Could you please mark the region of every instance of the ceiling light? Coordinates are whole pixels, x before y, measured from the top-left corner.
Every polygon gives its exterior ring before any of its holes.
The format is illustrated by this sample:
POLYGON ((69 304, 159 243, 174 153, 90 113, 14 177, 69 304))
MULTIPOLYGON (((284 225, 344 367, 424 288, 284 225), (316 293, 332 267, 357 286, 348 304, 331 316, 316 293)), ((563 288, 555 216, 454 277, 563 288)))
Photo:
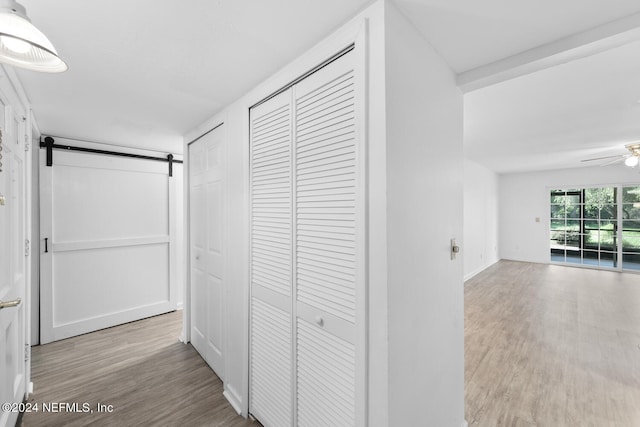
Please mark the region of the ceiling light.
POLYGON ((26 15, 26 9, 14 0, 0 0, 0 61, 15 66, 36 71, 47 72, 62 72, 68 69, 66 63, 59 58, 57 52, 47 37, 34 26, 26 15))
POLYGON ((625 165, 630 167, 634 167, 638 165, 639 161, 639 159, 637 156, 633 155, 625 159, 625 165))

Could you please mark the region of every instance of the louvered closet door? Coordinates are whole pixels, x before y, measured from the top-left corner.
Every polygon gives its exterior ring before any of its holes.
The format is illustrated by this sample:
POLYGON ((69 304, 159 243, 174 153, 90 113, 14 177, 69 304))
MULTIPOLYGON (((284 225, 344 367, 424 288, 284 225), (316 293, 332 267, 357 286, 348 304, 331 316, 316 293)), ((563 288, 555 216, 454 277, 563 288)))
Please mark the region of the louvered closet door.
POLYGON ((358 241, 361 237, 359 186, 355 109, 354 55, 349 53, 304 80, 294 87, 295 99, 295 221, 296 243, 295 260, 297 391, 297 426, 356 426, 356 392, 359 384, 356 376, 357 340, 356 323, 361 313, 357 313, 358 281, 361 277, 358 271, 358 241))
POLYGON ((363 294, 363 207, 359 163, 361 155, 356 129, 355 79, 352 53, 348 53, 314 73, 283 93, 251 110, 252 151, 251 207, 252 294, 250 412, 267 427, 296 426, 354 426, 364 424, 357 396, 364 393, 364 379, 356 365, 357 360, 364 361, 363 294))
POLYGON ((288 91, 251 110, 250 116, 251 136, 251 333, 250 399, 251 413, 267 427, 292 426, 292 239, 291 116, 291 92, 288 91))

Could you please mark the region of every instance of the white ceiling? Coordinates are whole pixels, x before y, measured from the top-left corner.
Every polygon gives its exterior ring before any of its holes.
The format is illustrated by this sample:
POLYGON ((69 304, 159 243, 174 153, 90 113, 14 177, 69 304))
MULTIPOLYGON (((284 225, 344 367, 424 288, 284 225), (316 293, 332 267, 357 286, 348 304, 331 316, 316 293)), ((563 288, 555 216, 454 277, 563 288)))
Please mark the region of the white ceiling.
POLYGON ((640 41, 623 46, 474 91, 465 95, 465 148, 467 156, 497 172, 505 173, 530 170, 539 170, 601 165, 608 161, 580 162, 582 160, 629 153, 624 147, 626 143, 640 140, 640 41))
MULTIPOLYGON (((54 1, 22 0, 32 21, 49 37, 69 66, 69 71, 58 76, 19 71, 42 133, 161 150, 180 150, 181 135, 211 116, 302 53, 369 4, 371 0, 193 0, 181 3, 167 0, 54 1)), ((467 157, 501 173, 529 170, 582 166, 580 159, 624 152, 623 144, 640 138, 640 103, 640 42, 623 42, 616 48, 579 55, 579 59, 561 55, 552 68, 547 63, 537 71, 474 90, 465 94, 465 148, 467 157)), ((579 46, 580 38, 574 35, 588 31, 592 40, 603 32, 598 30, 640 12, 638 0, 603 2, 599 0, 541 0, 526 3, 509 0, 393 0, 458 75, 463 77, 510 66, 523 55, 579 46)))

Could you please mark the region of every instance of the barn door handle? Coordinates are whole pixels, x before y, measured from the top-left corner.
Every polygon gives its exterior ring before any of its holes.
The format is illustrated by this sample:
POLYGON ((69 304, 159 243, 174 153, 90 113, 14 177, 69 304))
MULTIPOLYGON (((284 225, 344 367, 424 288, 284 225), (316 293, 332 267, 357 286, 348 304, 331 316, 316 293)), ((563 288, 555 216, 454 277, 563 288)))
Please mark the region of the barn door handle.
POLYGON ((7 302, 0 301, 0 309, 8 308, 17 306, 21 303, 21 299, 19 298, 17 298, 17 299, 9 301, 5 301, 7 302))

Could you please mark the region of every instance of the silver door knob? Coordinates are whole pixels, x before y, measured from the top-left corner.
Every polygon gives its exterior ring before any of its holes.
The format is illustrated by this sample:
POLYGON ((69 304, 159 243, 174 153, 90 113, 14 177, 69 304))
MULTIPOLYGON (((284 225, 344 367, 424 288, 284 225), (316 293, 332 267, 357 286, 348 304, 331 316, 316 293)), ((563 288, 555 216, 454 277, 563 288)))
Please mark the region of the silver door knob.
POLYGON ((451 260, 455 260, 458 253, 460 253, 460 246, 456 243, 456 239, 451 239, 451 244, 450 248, 451 254, 451 260))
POLYGON ((0 309, 8 308, 17 306, 21 303, 21 299, 19 298, 17 298, 17 299, 9 301, 0 301, 0 309))

